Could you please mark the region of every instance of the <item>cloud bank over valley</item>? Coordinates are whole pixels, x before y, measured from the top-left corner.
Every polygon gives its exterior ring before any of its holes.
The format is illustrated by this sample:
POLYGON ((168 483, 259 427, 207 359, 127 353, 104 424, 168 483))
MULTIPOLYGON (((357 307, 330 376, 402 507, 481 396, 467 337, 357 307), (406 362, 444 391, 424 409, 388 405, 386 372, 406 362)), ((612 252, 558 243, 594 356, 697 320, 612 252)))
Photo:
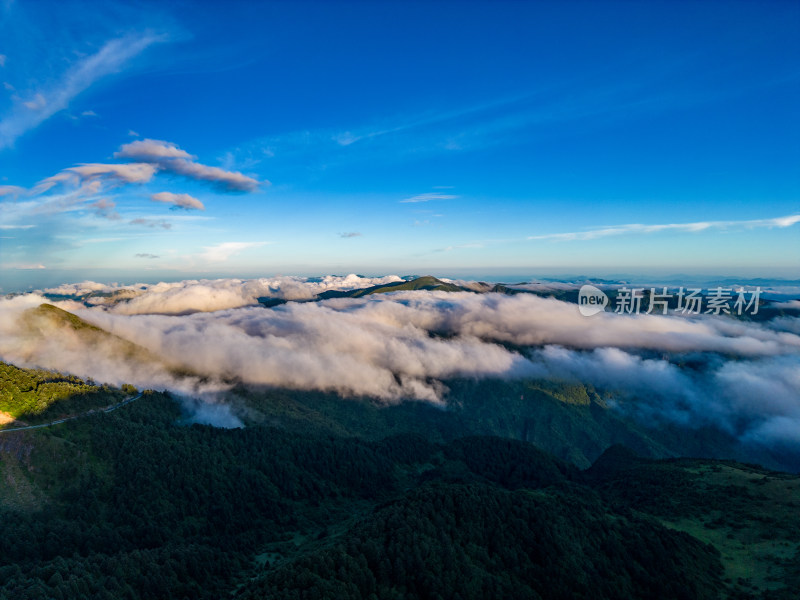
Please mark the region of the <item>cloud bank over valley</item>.
POLYGON ((336 392, 343 397, 367 396, 388 404, 411 399, 446 406, 449 399, 447 381, 454 378, 495 378, 576 380, 609 392, 617 409, 651 421, 716 427, 745 441, 800 449, 800 320, 789 304, 781 317, 762 322, 707 316, 618 315, 610 312, 583 318, 574 303, 528 293, 515 294, 429 291, 401 291, 354 297, 317 298, 323 291, 359 289, 403 281, 397 276, 368 278, 353 275, 316 278, 280 277, 251 280, 228 279, 114 286, 88 282, 60 286, 40 292, 0 299, 0 359, 19 365, 51 368, 116 384, 128 382, 143 388, 169 389, 201 399, 224 400, 225 391, 238 384, 336 392), (56 321, 31 321, 31 310, 48 301, 103 331, 73 330, 56 321), (266 298, 290 301, 267 308, 258 301, 266 298))

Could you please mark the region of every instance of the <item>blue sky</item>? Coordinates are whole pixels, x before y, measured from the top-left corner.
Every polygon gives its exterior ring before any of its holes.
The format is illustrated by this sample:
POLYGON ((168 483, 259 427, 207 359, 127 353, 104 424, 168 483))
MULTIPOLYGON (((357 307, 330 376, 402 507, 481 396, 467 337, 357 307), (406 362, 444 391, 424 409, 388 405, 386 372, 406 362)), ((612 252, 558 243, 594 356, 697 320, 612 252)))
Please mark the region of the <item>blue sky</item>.
POLYGON ((637 3, 633 2, 351 3, 25 2, 5 0, 0 13, 0 288, 91 278, 127 282, 189 277, 340 273, 539 276, 555 273, 701 273, 712 275, 797 278, 800 273, 800 43, 800 5, 789 2, 637 3))

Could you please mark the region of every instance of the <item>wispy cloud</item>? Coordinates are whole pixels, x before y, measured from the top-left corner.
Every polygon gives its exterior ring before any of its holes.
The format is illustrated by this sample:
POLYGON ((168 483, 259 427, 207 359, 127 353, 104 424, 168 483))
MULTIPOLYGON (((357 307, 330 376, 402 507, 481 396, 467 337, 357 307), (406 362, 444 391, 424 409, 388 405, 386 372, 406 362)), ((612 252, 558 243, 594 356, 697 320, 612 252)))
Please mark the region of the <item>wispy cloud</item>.
POLYGON ((174 143, 158 140, 148 139, 144 139, 125 144, 114 155, 115 158, 131 159, 137 159, 155 162, 164 159, 180 158, 189 159, 194 159, 196 157, 181 149, 174 143))
POLYGON ((47 104, 47 101, 41 93, 36 93, 31 100, 25 101, 22 102, 22 105, 29 110, 34 111, 42 110, 47 104))
MULTIPOLYGON (((125 144, 114 154, 115 158, 137 160, 129 163, 88 163, 66 168, 57 174, 42 180, 29 192, 33 195, 40 195, 60 184, 83 188, 91 184, 84 192, 97 193, 103 188, 120 184, 147 183, 160 171, 172 172, 192 179, 211 182, 225 191, 254 191, 262 182, 238 172, 233 172, 195 162, 195 157, 171 142, 146 139, 125 144)), ((166 192, 154 195, 153 200, 172 203, 185 208, 205 209, 200 201, 186 194, 172 194, 166 192)), ((1 186, 0 194, 19 194, 26 190, 16 186, 1 186)))
POLYGON ((0 188, 0 196, 11 196, 16 197, 28 191, 23 187, 11 185, 2 185, 0 188))
POLYGON ((137 218, 130 221, 130 224, 134 225, 138 225, 151 228, 156 228, 171 229, 172 225, 168 222, 163 220, 150 219, 144 218, 137 218))
POLYGON ((699 232, 709 230, 772 228, 785 228, 800 222, 800 214, 792 215, 768 219, 729 221, 706 221, 687 223, 659 224, 650 225, 638 224, 631 224, 605 227, 579 232, 571 232, 528 236, 527 240, 546 240, 561 241, 590 240, 612 236, 634 234, 649 234, 668 231, 683 232, 699 232))
POLYGON ((121 218, 120 214, 116 211, 116 203, 106 198, 103 198, 89 205, 94 209, 95 214, 100 217, 111 220, 120 220, 121 218))
POLYGON ((222 262, 239 253, 245 250, 266 245, 270 242, 227 242, 205 247, 205 251, 198 256, 205 260, 213 262, 222 262))
POLYGON ((415 203, 426 202, 434 200, 447 200, 456 199, 460 196, 450 194, 432 193, 423 193, 400 201, 400 203, 415 203))
POLYGON ((149 253, 138 253, 134 255, 136 258, 155 259, 157 259, 161 257, 158 255, 153 254, 149 253))
POLYGON ((151 164, 161 170, 172 172, 197 180, 210 182, 228 191, 255 191, 261 183, 269 184, 269 182, 260 182, 256 179, 238 172, 228 171, 217 167, 209 166, 196 162, 194 156, 183 150, 173 143, 160 140, 146 139, 132 142, 124 145, 115 154, 115 158, 131 159, 151 164))
MULTIPOLYGON (((157 170, 155 166, 145 163, 117 164, 90 163, 68 168, 53 176, 46 178, 38 183, 32 190, 33 195, 44 193, 58 184, 71 184, 76 186, 91 182, 133 183, 145 183, 150 181, 157 170)), ((98 191, 98 186, 92 191, 98 191)))
POLYGON ((148 32, 126 36, 109 41, 95 54, 83 58, 74 64, 56 81, 30 94, 27 99, 20 99, 0 121, 0 149, 12 146, 17 138, 36 127, 58 112, 67 108, 72 99, 102 78, 118 71, 131 59, 153 44, 165 40, 164 36, 148 32))
POLYGON ((351 238, 363 236, 360 232, 343 232, 339 234, 341 238, 351 238))
MULTIPOLYGON (((507 97, 484 103, 466 105, 456 109, 432 110, 423 113, 387 116, 376 123, 355 125, 352 129, 344 130, 296 131, 277 136, 255 140, 246 147, 236 149, 235 153, 260 154, 286 160, 297 160, 307 169, 309 162, 320 162, 326 166, 351 161, 395 160, 409 154, 418 155, 428 152, 452 152, 476 146, 475 141, 465 140, 465 131, 474 132, 467 135, 480 137, 482 144, 500 129, 518 131, 519 119, 514 123, 496 123, 496 114, 519 110, 519 104, 525 100, 532 101, 539 93, 511 97, 507 97), (482 122, 487 125, 478 127, 482 122)), ((433 189, 448 189, 453 186, 441 186, 433 189)), ((536 107, 530 107, 529 112, 536 113, 536 107)))
POLYGON ((233 152, 245 155, 267 151, 278 160, 293 163, 299 168, 308 169, 310 165, 320 169, 351 163, 398 162, 411 157, 416 160, 427 154, 451 155, 501 146, 540 144, 551 136, 561 137, 565 128, 601 129, 622 121, 718 101, 743 91, 737 86, 714 88, 700 83, 692 92, 675 89, 671 82, 674 76, 672 63, 649 64, 647 68, 622 81, 608 81, 606 71, 566 75, 560 81, 534 87, 524 92, 483 101, 465 102, 462 106, 442 105, 423 112, 387 114, 367 122, 351 122, 346 127, 313 131, 300 130, 257 140, 233 152))
POLYGON ((255 191, 262 182, 238 172, 227 171, 218 167, 209 166, 183 159, 173 159, 162 163, 164 169, 193 179, 210 182, 228 191, 255 191))
POLYGON ((27 225, 0 225, 0 230, 25 229, 30 229, 36 226, 29 224, 27 225))
POLYGON ((403 117, 395 117, 381 125, 364 128, 354 131, 347 131, 334 134, 329 136, 341 146, 349 146, 355 143, 407 132, 414 130, 437 130, 438 147, 448 149, 458 149, 452 140, 453 134, 451 130, 452 126, 463 120, 471 120, 483 118, 498 110, 506 110, 524 99, 529 100, 539 95, 535 93, 530 95, 517 96, 509 98, 501 98, 493 101, 465 106, 459 108, 440 111, 431 111, 421 114, 403 117))
POLYGON ((179 208, 199 210, 205 210, 205 207, 201 201, 188 194, 179 194, 168 192, 160 192, 155 194, 151 195, 151 200, 157 202, 169 203, 179 208))
MULTIPOLYGON (((33 216, 85 211, 107 219, 124 220, 129 224, 156 228, 170 229, 171 224, 163 219, 143 218, 141 214, 121 215, 116 211, 115 195, 116 189, 125 186, 149 183, 162 171, 183 174, 192 179, 211 182, 224 191, 252 191, 263 182, 242 174, 204 165, 194 161, 195 157, 173 143, 146 139, 122 145, 115 155, 118 158, 138 160, 119 163, 87 163, 65 168, 56 174, 41 180, 30 189, 13 185, 0 185, 0 200, 14 200, 0 202, 0 221, 7 227, 19 227, 33 216)), ((170 204, 172 209, 205 210, 205 206, 199 199, 186 193, 158 192, 149 196, 152 201, 170 204)))

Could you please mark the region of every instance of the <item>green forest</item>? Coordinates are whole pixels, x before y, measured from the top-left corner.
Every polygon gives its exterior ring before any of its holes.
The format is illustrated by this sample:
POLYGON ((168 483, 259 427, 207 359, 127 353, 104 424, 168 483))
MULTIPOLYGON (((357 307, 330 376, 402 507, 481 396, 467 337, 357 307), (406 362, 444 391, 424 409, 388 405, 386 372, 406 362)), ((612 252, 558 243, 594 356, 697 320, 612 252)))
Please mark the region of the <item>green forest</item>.
POLYGON ((115 403, 136 392, 135 388, 127 384, 118 389, 105 385, 99 385, 92 381, 84 381, 74 376, 40 369, 22 369, 0 362, 0 412, 7 416, 0 423, 0 428, 11 425, 12 419, 19 425, 42 423, 115 403))
MULTIPOLYGON (((226 429, 191 423, 179 398, 153 391, 111 413, 93 412, 65 423, 41 429, 0 432, 0 599, 299 598, 383 599, 574 598, 794 598, 800 582, 800 477, 727 460, 652 458, 666 446, 628 427, 617 440, 599 408, 604 400, 591 389, 526 382, 527 398, 549 399, 565 412, 548 411, 551 435, 518 405, 480 429, 476 424, 499 402, 500 384, 464 382, 456 390, 466 403, 462 411, 445 411, 414 402, 389 408, 287 390, 238 390, 236 398, 251 409, 247 427, 226 429), (565 439, 581 430, 587 440, 572 454, 565 449, 565 439)), ((1 365, 3 409, 25 420, 61 405, 60 412, 113 404, 132 392, 56 374, 1 365)))

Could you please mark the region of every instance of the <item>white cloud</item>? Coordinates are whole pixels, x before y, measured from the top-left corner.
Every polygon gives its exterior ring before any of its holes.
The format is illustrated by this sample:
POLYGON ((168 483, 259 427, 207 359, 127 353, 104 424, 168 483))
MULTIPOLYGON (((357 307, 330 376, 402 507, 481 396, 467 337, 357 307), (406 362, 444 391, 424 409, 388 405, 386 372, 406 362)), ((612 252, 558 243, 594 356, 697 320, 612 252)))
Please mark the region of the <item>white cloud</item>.
POLYGON ((7 60, 7 56, 2 54, 0 54, 0 67, 5 67, 5 65, 7 60))
POLYGON ((528 236, 528 240, 549 240, 560 241, 589 240, 611 236, 631 234, 648 234, 666 231, 689 232, 698 232, 713 229, 725 230, 735 228, 745 229, 766 228, 785 228, 800 222, 800 214, 767 219, 732 221, 715 221, 669 224, 657 224, 653 225, 633 224, 606 227, 587 231, 528 236))
POLYGON ((85 191, 96 194, 100 189, 102 182, 121 183, 145 183, 150 181, 157 170, 155 166, 147 163, 114 164, 94 163, 88 163, 65 169, 57 174, 42 180, 32 190, 34 194, 40 194, 48 191, 58 184, 69 184, 77 187, 86 184, 91 184, 85 191))
POLYGON ((125 183, 145 183, 151 180, 156 171, 154 166, 144 163, 135 163, 119 165, 113 164, 90 163, 68 168, 64 171, 76 174, 83 181, 94 179, 100 177, 106 177, 118 180, 125 183))
POLYGON ((23 187, 11 185, 0 185, 0 196, 11 196, 16 197, 28 191, 23 187))
POLYGON ((603 314, 589 319, 581 316, 576 305, 526 294, 515 295, 429 292, 399 292, 366 297, 292 303, 269 309, 253 305, 258 297, 308 297, 322 290, 369 285, 376 281, 351 275, 345 277, 194 281, 128 286, 106 285, 89 282, 47 290, 55 294, 128 290, 129 300, 116 303, 97 297, 98 306, 82 309, 67 304, 86 320, 151 351, 161 366, 118 360, 104 348, 86 348, 73 336, 52 335, 40 342, 24 337, 17 320, 22 310, 45 300, 29 295, 0 300, 0 356, 17 363, 45 366, 113 382, 130 381, 142 387, 198 388, 201 380, 168 375, 167 365, 196 372, 209 389, 224 390, 226 380, 338 392, 346 396, 366 395, 390 401, 411 398, 440 403, 446 392, 443 382, 452 377, 510 377, 576 379, 614 391, 618 409, 637 411, 652 421, 663 419, 693 425, 714 425, 748 440, 764 443, 798 441, 790 426, 800 422, 800 338, 792 327, 799 319, 763 325, 726 318, 603 314), (504 342, 528 349, 519 353, 503 346, 504 342), (695 364, 691 369, 679 366, 685 356, 695 364))
MULTIPOLYGON (((93 291, 114 292, 125 291, 137 297, 114 305, 112 311, 124 314, 181 314, 222 310, 257 304, 260 297, 266 297, 290 300, 308 300, 323 292, 331 290, 352 290, 402 281, 400 277, 393 275, 378 277, 363 277, 353 274, 345 276, 330 275, 319 278, 308 278, 292 276, 282 276, 249 280, 229 279, 207 280, 192 280, 169 283, 147 284, 141 283, 128 286, 110 285, 87 281, 76 284, 65 284, 56 288, 45 289, 47 293, 80 296, 93 291)), ((96 304, 105 304, 105 298, 96 298, 91 301, 96 304)))
POLYGON ((116 158, 133 159, 154 164, 158 169, 175 173, 194 179, 213 183, 229 191, 255 191, 262 182, 238 172, 227 171, 218 167, 207 166, 193 161, 194 157, 173 143, 160 140, 146 139, 136 141, 123 145, 115 155, 116 158))
POLYGON ((101 199, 89 205, 97 216, 111 220, 118 220, 122 218, 116 211, 116 203, 106 198, 101 198, 101 199))
POLYGON ((160 192, 155 194, 151 195, 151 200, 154 201, 172 204, 175 206, 187 209, 205 210, 205 207, 201 201, 188 194, 177 194, 169 192, 160 192))
MULTIPOLYGON (((112 189, 124 185, 149 183, 161 171, 181 174, 194 179, 211 182, 229 191, 247 191, 255 189, 261 182, 242 174, 200 164, 186 158, 192 156, 172 143, 146 139, 122 145, 116 156, 123 158, 140 157, 138 161, 119 163, 86 163, 66 168, 55 174, 40 181, 30 190, 15 185, 0 185, 0 197, 12 197, 15 201, 20 196, 27 196, 26 201, 0 202, 0 215, 2 221, 9 225, 36 215, 92 210, 99 216, 112 219, 122 218, 108 204, 112 189)), ((193 196, 183 193, 160 192, 151 195, 152 200, 188 210, 205 210, 203 203, 193 196)), ((170 229, 171 223, 137 214, 129 223, 148 227, 170 229)), ((172 217, 172 221, 201 218, 187 216, 172 217)))
POLYGON ((245 250, 266 245, 269 242, 227 242, 205 247, 205 251, 198 256, 205 260, 213 262, 220 262, 225 261, 231 257, 245 250))
POLYGON ((130 221, 129 220, 129 224, 142 226, 150 228, 154 228, 171 229, 172 225, 168 222, 164 220, 160 220, 144 218, 137 218, 130 221))
POLYGON ((772 304, 773 309, 774 308, 789 309, 800 310, 800 300, 791 300, 787 301, 781 302, 776 302, 772 304))
POLYGON ((66 295, 81 295, 96 291, 103 292, 112 292, 119 288, 117 286, 104 284, 90 281, 70 284, 63 284, 57 287, 44 289, 44 292, 49 294, 66 295))
POLYGON ((137 160, 157 162, 165 158, 180 158, 191 159, 196 158, 183 150, 173 143, 157 140, 147 139, 135 141, 121 146, 119 151, 114 154, 115 158, 135 159, 137 160))
POLYGON ((230 191, 255 191, 261 182, 253 178, 237 172, 226 171, 218 167, 207 166, 202 164, 183 159, 172 159, 161 164, 167 170, 195 179, 214 183, 230 191))
POLYGON ((333 306, 342 301, 342 307, 363 304, 367 311, 380 311, 380 317, 435 331, 465 334, 525 346, 556 344, 582 349, 611 346, 627 349, 665 350, 672 352, 717 352, 743 356, 766 356, 800 351, 800 337, 775 331, 763 326, 730 319, 691 319, 675 316, 598 314, 590 322, 580 314, 576 305, 528 294, 510 296, 494 294, 396 292, 390 295, 392 302, 379 302, 373 297, 345 301, 331 300, 333 306))
POLYGON ((131 35, 109 41, 96 53, 81 59, 70 67, 57 81, 36 91, 29 100, 18 103, 0 119, 0 149, 10 147, 18 137, 31 130, 56 113, 68 107, 73 98, 90 87, 98 80, 118 71, 131 59, 154 43, 163 40, 163 37, 150 33, 136 35, 131 35))
POLYGON ((47 101, 41 93, 36 93, 31 100, 23 102, 23 106, 28 109, 34 111, 38 111, 43 109, 47 106, 47 101))
POLYGON ((402 203, 413 203, 426 202, 434 200, 445 200, 456 199, 460 196, 450 194, 432 193, 424 193, 416 196, 405 199, 400 201, 402 203))

